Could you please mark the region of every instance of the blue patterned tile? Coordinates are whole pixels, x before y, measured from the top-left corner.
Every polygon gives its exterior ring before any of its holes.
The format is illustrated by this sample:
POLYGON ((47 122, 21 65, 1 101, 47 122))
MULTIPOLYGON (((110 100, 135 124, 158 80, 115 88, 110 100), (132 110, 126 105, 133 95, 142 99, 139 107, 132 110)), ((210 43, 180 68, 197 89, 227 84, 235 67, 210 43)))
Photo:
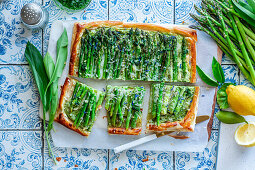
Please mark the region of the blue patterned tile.
POLYGON ((29 2, 36 2, 40 4, 41 4, 42 0, 5 0, 1 2, 0 3, 0 64, 14 64, 27 63, 23 55, 25 49, 26 43, 28 40, 32 42, 39 50, 41 50, 42 38, 41 30, 30 30, 25 27, 21 22, 20 15, 20 11, 24 4, 28 3, 29 2))
POLYGON ((244 85, 249 87, 253 89, 254 90, 255 90, 255 86, 253 85, 252 84, 250 81, 249 82, 241 72, 240 75, 240 85, 244 85))
POLYGON ((55 147, 53 143, 51 136, 50 138, 50 142, 53 147, 53 151, 57 160, 58 160, 56 166, 54 163, 52 159, 49 155, 49 152, 46 140, 44 142, 44 168, 45 170, 62 169, 79 169, 100 170, 106 170, 108 165, 108 150, 106 149, 96 149, 76 148, 63 148, 55 147))
POLYGON ((229 57, 224 54, 223 55, 222 60, 222 64, 235 64, 235 62, 229 58, 229 57))
POLYGON ((118 169, 119 170, 125 170, 129 169, 136 170, 144 170, 142 169, 156 170, 160 169, 169 170, 173 169, 173 152, 165 152, 145 151, 139 151, 131 150, 120 152, 122 153, 115 154, 113 150, 110 150, 109 159, 109 169, 112 170, 118 169))
POLYGON ((194 5, 196 5, 200 7, 201 1, 202 0, 175 0, 175 24, 183 24, 181 23, 188 24, 194 24, 196 21, 192 18, 190 17, 189 13, 197 14, 196 9, 195 11, 194 5))
POLYGON ((155 0, 157 1, 151 0, 146 1, 144 0, 110 0, 109 3, 109 20, 117 20, 129 22, 156 23, 168 23, 173 24, 173 9, 174 1, 172 0, 155 0))
POLYGON ((0 129, 40 129, 41 125, 41 122, 38 115, 39 109, 39 101, 40 103, 39 94, 37 88, 33 80, 32 74, 27 66, 15 66, 8 65, 4 66, 0 66, 0 129))
POLYGON ((56 20, 84 20, 87 22, 91 21, 106 20, 108 19, 108 0, 91 0, 91 2, 88 6, 88 7, 84 9, 84 11, 73 13, 66 12, 62 10, 57 7, 53 0, 45 0, 43 5, 49 12, 50 10, 49 17, 50 19, 48 25, 45 27, 43 35, 44 40, 43 43, 43 48, 44 54, 46 54, 51 27, 52 23, 56 20))
POLYGON ((204 169, 211 170, 215 169, 215 164, 217 153, 218 132, 217 130, 213 130, 211 133, 211 137, 206 148, 205 148, 203 152, 190 152, 192 153, 186 152, 176 152, 175 155, 175 168, 179 170, 193 170, 204 169))
POLYGON ((239 70, 237 66, 235 65, 222 65, 223 71, 224 71, 225 79, 226 79, 225 82, 228 83, 234 83, 239 84, 239 76, 238 74, 239 70))
POLYGON ((32 170, 37 169, 42 169, 42 158, 41 149, 42 145, 41 138, 41 132, 37 131, 21 131, 19 132, 7 131, 5 132, 0 132, 0 169, 28 169, 32 170))

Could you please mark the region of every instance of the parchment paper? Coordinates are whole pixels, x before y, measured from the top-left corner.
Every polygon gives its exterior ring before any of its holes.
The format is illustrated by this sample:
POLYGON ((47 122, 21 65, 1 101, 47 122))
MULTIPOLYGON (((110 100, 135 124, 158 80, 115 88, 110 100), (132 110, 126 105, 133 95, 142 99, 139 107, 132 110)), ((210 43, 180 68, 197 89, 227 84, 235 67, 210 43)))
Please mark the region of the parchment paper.
MULTIPOLYGON (((51 133, 55 147, 78 147, 104 149, 112 149, 118 146, 139 138, 145 136, 144 132, 149 101, 150 87, 151 82, 137 81, 106 80, 78 79, 82 82, 99 90, 105 90, 108 84, 115 85, 128 85, 132 86, 135 85, 144 86, 146 90, 144 101, 143 119, 142 126, 143 130, 141 135, 137 136, 113 135, 109 135, 107 132, 107 119, 102 118, 107 114, 103 102, 103 107, 100 111, 97 119, 92 129, 92 131, 89 137, 84 137, 75 132, 70 130, 59 124, 54 122, 54 127, 56 131, 51 133)), ((172 138, 168 136, 164 136, 148 143, 138 146, 132 149, 139 150, 170 151, 201 152, 206 147, 208 140, 207 125, 208 121, 196 125, 194 133, 184 133, 191 138, 183 140, 172 138)), ((212 56, 217 57, 217 46, 210 37, 209 37, 204 33, 198 31, 197 54, 197 63, 207 74, 212 75, 211 68, 212 56)), ((209 87, 201 81, 201 80, 198 76, 196 85, 201 86, 198 109, 198 115, 211 115, 215 90, 215 88, 209 87)), ((74 21, 57 21, 52 24, 48 50, 52 57, 56 58, 56 43, 62 32, 65 27, 67 29, 69 41, 69 50, 70 48, 73 25, 74 21)), ((59 85, 63 85, 65 79, 68 74, 70 54, 70 49, 69 51, 67 62, 62 76, 59 81, 59 85)), ((40 115, 42 115, 42 109, 40 109, 40 115)), ((178 84, 183 86, 183 83, 178 84)))

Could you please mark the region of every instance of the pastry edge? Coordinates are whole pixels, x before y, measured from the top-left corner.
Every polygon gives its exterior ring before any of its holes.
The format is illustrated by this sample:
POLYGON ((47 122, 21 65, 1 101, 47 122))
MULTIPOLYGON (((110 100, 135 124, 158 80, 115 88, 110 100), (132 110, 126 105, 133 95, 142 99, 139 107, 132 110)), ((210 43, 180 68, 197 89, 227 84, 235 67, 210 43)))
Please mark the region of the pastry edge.
POLYGON ((187 114, 181 121, 177 121, 173 122, 163 123, 158 126, 154 124, 150 123, 147 123, 146 127, 146 131, 149 132, 155 132, 172 131, 191 132, 193 132, 195 127, 195 123, 197 112, 199 96, 199 93, 200 87, 196 86, 195 89, 195 91, 192 103, 190 107, 190 109, 187 114))

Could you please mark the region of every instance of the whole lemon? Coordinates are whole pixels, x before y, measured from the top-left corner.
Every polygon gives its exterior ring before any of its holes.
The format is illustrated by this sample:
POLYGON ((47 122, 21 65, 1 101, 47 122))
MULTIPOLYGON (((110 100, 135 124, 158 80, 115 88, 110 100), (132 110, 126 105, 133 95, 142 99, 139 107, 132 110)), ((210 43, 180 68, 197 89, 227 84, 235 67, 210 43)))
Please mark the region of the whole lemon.
POLYGON ((255 91, 250 88, 243 85, 233 86, 235 85, 229 85, 226 90, 226 92, 228 96, 228 102, 233 111, 240 115, 254 115, 255 117, 255 91))

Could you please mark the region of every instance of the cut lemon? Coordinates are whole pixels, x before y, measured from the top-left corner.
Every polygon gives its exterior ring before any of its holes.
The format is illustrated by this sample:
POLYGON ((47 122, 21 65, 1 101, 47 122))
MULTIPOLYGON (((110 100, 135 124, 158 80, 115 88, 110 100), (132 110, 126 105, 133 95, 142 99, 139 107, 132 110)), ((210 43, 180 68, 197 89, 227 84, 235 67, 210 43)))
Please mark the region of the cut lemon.
POLYGON ((235 140, 237 143, 238 144, 242 146, 249 147, 255 146, 255 122, 250 122, 247 124, 243 124, 239 126, 238 127, 235 132, 235 140))

